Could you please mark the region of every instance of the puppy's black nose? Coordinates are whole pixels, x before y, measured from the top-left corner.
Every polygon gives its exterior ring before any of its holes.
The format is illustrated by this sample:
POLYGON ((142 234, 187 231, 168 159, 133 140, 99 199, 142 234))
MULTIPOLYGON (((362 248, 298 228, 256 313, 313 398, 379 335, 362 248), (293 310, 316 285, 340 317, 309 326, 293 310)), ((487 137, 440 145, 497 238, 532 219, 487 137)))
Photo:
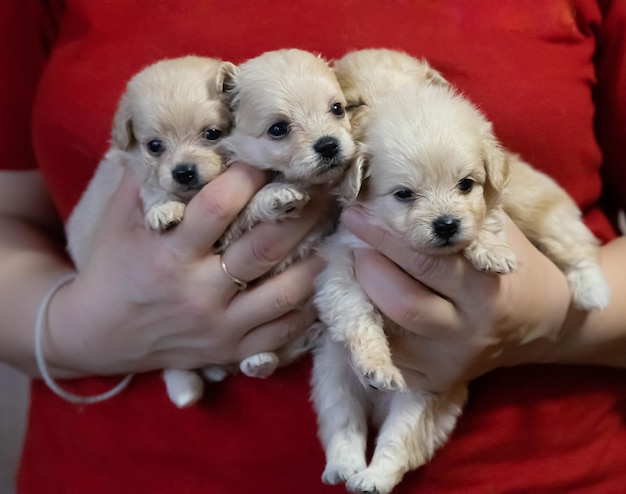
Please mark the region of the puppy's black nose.
POLYGON ((175 166, 172 172, 173 179, 178 183, 182 185, 193 185, 198 182, 197 165, 190 163, 182 163, 175 166))
POLYGON ((458 231, 460 224, 459 220, 449 215, 444 215, 435 219, 432 224, 434 232, 439 238, 443 239, 448 240, 458 231))
POLYGON ((327 136, 322 137, 314 144, 314 148, 317 153, 323 157, 329 159, 334 158, 338 154, 339 148, 339 143, 337 139, 333 137, 327 136))

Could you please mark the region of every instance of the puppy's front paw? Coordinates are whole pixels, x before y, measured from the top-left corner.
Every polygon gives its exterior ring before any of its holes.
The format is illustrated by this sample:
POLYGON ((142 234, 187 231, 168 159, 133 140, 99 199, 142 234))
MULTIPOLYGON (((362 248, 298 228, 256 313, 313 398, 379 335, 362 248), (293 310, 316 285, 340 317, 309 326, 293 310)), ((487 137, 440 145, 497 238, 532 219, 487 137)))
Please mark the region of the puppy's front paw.
POLYGON ((485 245, 475 242, 465 249, 464 253, 466 257, 472 264, 478 270, 503 274, 507 274, 515 271, 517 267, 517 259, 513 251, 505 244, 485 245))
POLYGON ((164 231, 176 225, 182 221, 185 212, 186 204, 176 201, 169 201, 169 202, 153 206, 148 212, 146 216, 146 223, 150 229, 158 231, 164 231))
POLYGON ((275 371, 279 364, 278 356, 274 353, 270 352, 264 352, 249 357, 243 360, 240 364, 241 371, 246 375, 251 377, 264 378, 268 377, 275 371))
POLYGON ((285 188, 278 189, 272 198, 268 213, 269 219, 277 220, 282 219, 300 217, 303 207, 307 204, 310 199, 309 195, 305 192, 296 188, 288 187, 283 187, 285 188))
POLYGON ((407 390, 407 385, 399 369, 392 365, 386 365, 373 368, 363 369, 363 377, 366 383, 371 387, 375 389, 402 392, 407 390))

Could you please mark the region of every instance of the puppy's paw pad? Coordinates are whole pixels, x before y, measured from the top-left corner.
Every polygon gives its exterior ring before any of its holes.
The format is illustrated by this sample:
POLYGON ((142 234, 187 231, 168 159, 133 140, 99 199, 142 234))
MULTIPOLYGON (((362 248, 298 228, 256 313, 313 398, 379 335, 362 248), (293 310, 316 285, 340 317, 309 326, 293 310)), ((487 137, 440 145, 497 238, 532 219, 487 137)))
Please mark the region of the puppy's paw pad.
POLYGON ((240 364, 240 370, 247 376, 259 378, 265 378, 271 375, 275 371, 279 364, 278 356, 274 353, 268 352, 264 352, 249 357, 243 360, 240 364))
POLYGON ((195 371, 177 370, 164 370, 163 377, 165 382, 168 395, 171 401, 179 408, 185 408, 199 401, 203 394, 204 384, 199 375, 195 371))
POLYGON ((322 475, 322 483, 333 485, 344 482, 349 478, 366 468, 366 466, 364 458, 354 455, 344 454, 340 462, 328 463, 322 475))
POLYGON ((166 203, 153 206, 148 212, 146 216, 146 223, 150 229, 158 231, 164 231, 176 225, 182 221, 186 207, 184 203, 175 201, 171 201, 166 203))
POLYGON ((272 198, 270 206, 271 212, 275 219, 299 217, 302 211, 303 207, 307 204, 310 199, 309 195, 305 192, 295 188, 282 188, 284 189, 277 190, 272 198))
POLYGON ((602 310, 608 306, 610 299, 610 288, 599 268, 594 267, 570 271, 567 276, 572 294, 574 304, 577 308, 585 310, 602 310))
POLYGON ((363 376, 367 384, 371 387, 375 389, 393 391, 406 391, 407 387, 406 383, 400 371, 393 364, 388 366, 382 366, 369 370, 365 370, 363 376))
POLYGON ((507 274, 513 272, 517 269, 517 259, 513 251, 507 245, 498 245, 496 246, 474 246, 466 249, 465 254, 470 261, 478 270, 503 274, 507 274))

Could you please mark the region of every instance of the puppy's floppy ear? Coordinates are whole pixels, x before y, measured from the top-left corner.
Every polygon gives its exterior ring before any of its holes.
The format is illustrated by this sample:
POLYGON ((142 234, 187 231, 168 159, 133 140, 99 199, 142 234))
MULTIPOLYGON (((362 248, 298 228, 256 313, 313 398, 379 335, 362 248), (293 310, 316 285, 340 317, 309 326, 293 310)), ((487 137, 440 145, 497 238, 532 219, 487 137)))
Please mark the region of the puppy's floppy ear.
POLYGON ((485 195, 488 203, 495 199, 508 184, 510 177, 510 164, 508 155, 490 131, 489 134, 485 140, 483 150, 483 160, 487 177, 487 181, 485 187, 485 195))
POLYGON ((445 87, 449 87, 450 83, 444 78, 440 72, 434 69, 427 63, 426 76, 426 81, 431 84, 437 86, 445 87))
POLYGON ((236 102, 238 92, 237 81, 240 72, 238 67, 229 62, 223 62, 223 63, 219 70, 217 79, 218 91, 219 94, 223 94, 227 103, 233 108, 236 102))
POLYGON ((112 135, 112 143, 118 148, 125 151, 129 149, 136 141, 133 131, 132 118, 129 99, 126 94, 122 96, 113 120, 112 135))
POLYGON ((235 65, 230 62, 221 62, 216 79, 216 86, 218 94, 226 93, 234 89, 234 79, 235 75, 238 71, 238 69, 235 65))
POLYGON ((358 197, 365 193, 368 179, 368 159, 363 153, 359 152, 354 159, 343 178, 339 186, 335 192, 340 202, 344 205, 350 205, 354 203, 358 197))

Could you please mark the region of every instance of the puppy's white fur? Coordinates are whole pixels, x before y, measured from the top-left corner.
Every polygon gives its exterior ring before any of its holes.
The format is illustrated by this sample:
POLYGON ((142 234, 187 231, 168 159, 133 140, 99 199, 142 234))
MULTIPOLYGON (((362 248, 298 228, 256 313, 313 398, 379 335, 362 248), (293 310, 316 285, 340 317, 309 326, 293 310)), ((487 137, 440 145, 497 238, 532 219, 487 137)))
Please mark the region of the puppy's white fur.
MULTIPOLYGON (((266 52, 238 66, 225 81, 234 119, 232 132, 220 144, 227 154, 229 163, 240 161, 274 172, 274 180, 259 191, 221 240, 220 251, 259 221, 272 221, 298 216, 309 199, 308 190, 312 185, 336 182, 343 176, 355 152, 355 146, 350 133, 351 127, 345 111, 346 102, 340 87, 331 69, 323 59, 309 52, 293 49, 266 52)), ((255 377, 267 377, 279 366, 290 362, 313 347, 321 328, 316 323, 304 337, 296 340, 275 352, 265 352, 246 358, 238 367, 244 374, 255 377)), ((287 257, 267 274, 272 276, 283 271, 294 262, 309 255, 322 237, 332 232, 336 218, 329 218, 308 235, 287 257)), ((230 367, 212 365, 203 370, 209 380, 221 380, 234 370, 230 367)))
MULTIPOLYGON (((406 67, 412 65, 405 54, 387 51, 370 50, 349 54, 334 66, 339 80, 350 85, 343 90, 359 101, 358 128, 360 159, 345 182, 362 187, 345 196, 348 203, 355 200, 366 208, 379 226, 403 239, 414 249, 437 256, 462 251, 477 268, 505 274, 516 268, 516 260, 504 237, 503 211, 507 212, 531 240, 541 247, 569 277, 574 303, 582 308, 602 308, 608 303, 609 291, 597 264, 596 240, 582 222, 576 205, 555 182, 501 148, 484 116, 439 77, 406 78, 406 67), (370 63, 382 57, 393 59, 379 65, 370 63)), ((439 395, 409 390, 399 370, 394 366, 386 335, 403 330, 380 314, 355 280, 352 249, 368 246, 342 227, 320 249, 328 265, 319 277, 316 301, 321 319, 330 329, 315 354, 313 376, 313 401, 318 414, 319 432, 328 459, 322 480, 331 483, 345 481, 349 491, 386 494, 399 482, 405 472, 423 465, 448 438, 462 409, 467 393, 464 383, 439 395), (374 454, 368 466, 365 459, 368 416, 380 427, 374 454)), ((432 70, 425 66, 422 75, 432 70)))
MULTIPOLYGON (((226 75, 235 69, 231 63, 208 58, 190 56, 176 59, 162 60, 140 71, 129 81, 114 116, 111 147, 99 164, 91 181, 67 222, 68 250, 78 270, 84 269, 105 208, 127 168, 135 174, 140 184, 140 195, 143 203, 147 227, 160 231, 172 227, 182 220, 187 203, 202 187, 225 169, 223 157, 218 153, 216 144, 229 131, 231 124, 230 108, 224 98, 223 84, 226 75)), ((202 394, 202 382, 196 374, 187 371, 165 370, 164 375, 170 397, 180 407, 194 401, 202 394)))

